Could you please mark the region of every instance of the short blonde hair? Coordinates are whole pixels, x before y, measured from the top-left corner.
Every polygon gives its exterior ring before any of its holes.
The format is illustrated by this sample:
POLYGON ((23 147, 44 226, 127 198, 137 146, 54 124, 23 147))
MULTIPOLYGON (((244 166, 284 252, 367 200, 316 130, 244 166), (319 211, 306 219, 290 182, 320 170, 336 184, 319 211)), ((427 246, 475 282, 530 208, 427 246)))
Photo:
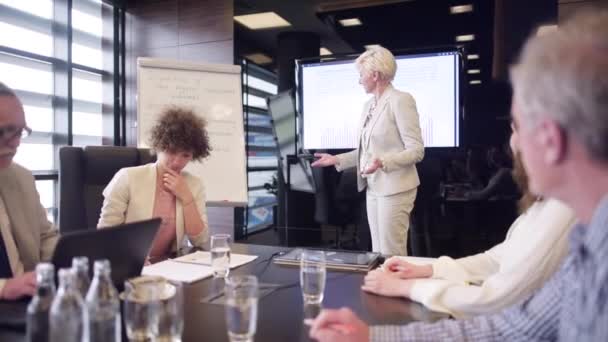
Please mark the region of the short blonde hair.
POLYGON ((514 88, 514 98, 525 123, 535 126, 542 117, 548 117, 559 123, 566 133, 580 141, 594 158, 608 162, 608 121, 605 116, 608 109, 608 10, 597 11, 586 11, 575 16, 562 25, 558 30, 539 36, 532 37, 528 40, 516 65, 511 68, 511 77, 514 88))
POLYGON ((379 46, 375 46, 369 48, 355 60, 355 65, 360 72, 377 72, 380 74, 380 78, 389 82, 393 80, 396 73, 397 67, 394 55, 386 48, 379 46))

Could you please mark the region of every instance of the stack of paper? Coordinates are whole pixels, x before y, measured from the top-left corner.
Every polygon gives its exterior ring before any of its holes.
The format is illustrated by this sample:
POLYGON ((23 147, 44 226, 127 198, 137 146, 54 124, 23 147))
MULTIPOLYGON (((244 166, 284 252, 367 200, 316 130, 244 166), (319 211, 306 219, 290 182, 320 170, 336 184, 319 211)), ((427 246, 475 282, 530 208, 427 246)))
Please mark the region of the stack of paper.
MULTIPOLYGON (((145 266, 142 271, 142 275, 149 275, 160 276, 175 281, 190 283, 209 277, 213 275, 211 264, 211 257, 210 252, 198 251, 175 259, 171 259, 148 266, 145 266)), ((230 269, 235 268, 255 260, 258 257, 254 255, 231 254, 230 269)))

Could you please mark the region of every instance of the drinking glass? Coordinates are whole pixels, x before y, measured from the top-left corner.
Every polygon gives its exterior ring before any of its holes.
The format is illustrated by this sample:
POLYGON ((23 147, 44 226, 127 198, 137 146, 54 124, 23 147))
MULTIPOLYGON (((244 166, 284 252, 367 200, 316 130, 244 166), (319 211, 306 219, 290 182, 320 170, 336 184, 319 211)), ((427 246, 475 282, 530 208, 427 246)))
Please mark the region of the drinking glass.
POLYGON ((211 264, 213 272, 214 277, 224 278, 227 277, 230 269, 230 235, 226 234, 215 234, 211 236, 211 264))
POLYGON ((304 304, 320 304, 323 300, 326 278, 326 268, 325 253, 322 251, 308 250, 304 250, 301 255, 300 264, 300 282, 304 304))
POLYGON ((130 341, 140 341, 153 340, 158 334, 159 302, 158 287, 153 283, 158 280, 149 279, 139 283, 127 280, 125 283, 125 291, 119 296, 124 303, 124 318, 127 336, 130 341))
POLYGON ((158 335, 155 341, 164 342, 177 342, 181 341, 183 329, 183 291, 182 284, 178 282, 167 281, 162 288, 159 301, 158 324, 158 335))
POLYGON ((256 331, 258 302, 258 282, 257 277, 250 275, 234 275, 226 278, 225 293, 225 311, 228 334, 231 342, 252 342, 256 331))

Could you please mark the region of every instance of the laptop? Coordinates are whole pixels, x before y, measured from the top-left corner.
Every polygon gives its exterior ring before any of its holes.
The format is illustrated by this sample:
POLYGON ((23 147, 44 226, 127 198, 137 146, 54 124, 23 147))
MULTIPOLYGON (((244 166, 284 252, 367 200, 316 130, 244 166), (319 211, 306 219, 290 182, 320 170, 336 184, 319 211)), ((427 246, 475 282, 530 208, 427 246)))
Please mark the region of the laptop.
MULTIPOLYGON (((108 259, 111 264, 111 274, 114 285, 120 292, 124 287, 124 281, 132 277, 139 276, 161 222, 160 217, 148 220, 135 222, 108 228, 82 231, 61 235, 55 249, 52 260, 57 272, 58 268, 71 268, 72 257, 85 256, 89 258, 91 276, 94 261, 100 259, 108 259)), ((4 330, 24 331, 26 323, 26 309, 29 302, 29 297, 19 301, 0 301, 0 330, 4 330)), ((2 336, 2 331, 0 331, 0 341, 2 336)))
POLYGON ((89 268, 92 278, 94 260, 109 259, 111 267, 111 276, 114 284, 119 290, 123 288, 125 280, 140 275, 146 259, 161 222, 160 217, 147 220, 134 222, 112 227, 65 234, 60 237, 51 260, 57 271, 61 268, 71 268, 72 257, 83 256, 88 257, 90 263, 89 268))

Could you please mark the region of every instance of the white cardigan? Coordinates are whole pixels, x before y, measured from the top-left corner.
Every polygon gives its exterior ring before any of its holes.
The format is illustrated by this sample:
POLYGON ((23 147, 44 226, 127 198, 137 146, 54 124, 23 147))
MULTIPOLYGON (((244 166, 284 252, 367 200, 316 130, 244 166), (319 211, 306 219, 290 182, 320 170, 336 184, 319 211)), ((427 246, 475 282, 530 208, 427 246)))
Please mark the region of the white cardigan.
MULTIPOLYGON (((118 171, 103 192, 104 202, 97 228, 107 227, 152 218, 156 191, 157 170, 155 162, 141 166, 124 168, 118 171)), ((188 236, 190 243, 200 248, 207 239, 208 233, 204 187, 201 179, 182 170, 182 175, 192 193, 198 210, 205 227, 204 231, 200 234, 195 236, 188 236)), ((172 250, 176 250, 180 247, 184 237, 184 219, 181 201, 176 200, 176 244, 172 250)))
POLYGON ((535 203, 513 223, 504 241, 486 252, 456 260, 449 257, 440 257, 433 262, 433 279, 417 279, 413 281, 410 298, 423 304, 431 310, 448 313, 457 318, 463 318, 483 314, 493 313, 527 298, 533 291, 541 287, 556 270, 567 253, 569 233, 576 220, 571 209, 556 200, 546 200, 535 203))

